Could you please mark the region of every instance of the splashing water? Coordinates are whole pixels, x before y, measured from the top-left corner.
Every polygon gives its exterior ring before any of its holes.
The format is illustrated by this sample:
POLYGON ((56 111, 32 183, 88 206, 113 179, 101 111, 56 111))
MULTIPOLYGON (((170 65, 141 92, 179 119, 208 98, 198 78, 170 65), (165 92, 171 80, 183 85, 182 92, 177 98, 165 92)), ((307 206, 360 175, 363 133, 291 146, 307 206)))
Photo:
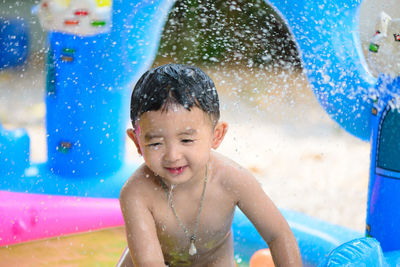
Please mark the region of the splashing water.
POLYGON ((168 195, 168 203, 171 205, 173 193, 173 191, 176 185, 175 184, 171 184, 170 187, 168 195))

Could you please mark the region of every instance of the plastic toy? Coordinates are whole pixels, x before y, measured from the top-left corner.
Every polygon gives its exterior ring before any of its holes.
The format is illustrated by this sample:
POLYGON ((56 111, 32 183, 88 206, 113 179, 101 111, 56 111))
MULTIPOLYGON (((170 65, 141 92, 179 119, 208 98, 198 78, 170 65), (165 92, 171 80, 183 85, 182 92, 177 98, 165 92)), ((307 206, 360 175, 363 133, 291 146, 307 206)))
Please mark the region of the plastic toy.
POLYGON ((112 0, 62 0, 52 1, 48 1, 41 1, 37 11, 42 25, 46 30, 63 32, 83 36, 89 36, 110 31, 111 23, 111 8, 112 0))
MULTIPOLYGON (((29 163, 29 139, 23 131, 16 132, 0 129, 0 167, 1 171, 0 196, 0 246, 24 241, 123 224, 122 218, 115 214, 113 221, 106 215, 119 213, 119 207, 116 201, 122 184, 135 167, 124 162, 124 130, 127 119, 130 86, 150 65, 154 57, 165 20, 174 1, 170 0, 118 1, 110 2, 98 0, 91 7, 98 8, 106 2, 112 17, 111 26, 97 32, 89 27, 106 27, 111 24, 93 25, 89 16, 75 24, 70 21, 89 15, 88 1, 70 1, 54 0, 54 6, 47 0, 40 3, 45 27, 49 26, 49 49, 47 65, 46 121, 47 129, 48 161, 43 163, 29 163), (99 205, 104 216, 97 220, 99 205), (82 215, 78 211, 85 213, 87 220, 78 220, 82 215), (110 210, 102 209, 109 204, 110 210)), ((400 260, 399 243, 400 228, 396 227, 400 222, 397 210, 400 200, 396 197, 399 175, 398 160, 400 153, 398 138, 399 116, 395 108, 399 80, 383 73, 377 78, 371 75, 361 51, 358 35, 358 24, 359 0, 325 0, 303 1, 272 0, 268 1, 284 18, 297 43, 307 75, 316 96, 328 114, 345 129, 352 134, 364 140, 370 139, 371 133, 375 151, 372 155, 367 234, 375 238, 363 237, 360 233, 313 219, 302 214, 288 211, 283 212, 298 240, 305 265, 339 266, 336 259, 340 258, 340 263, 371 266, 391 265, 400 260), (371 92, 383 92, 371 100, 371 92)), ((254 252, 267 246, 244 216, 238 211, 233 226, 237 259, 247 263, 254 252)))
POLYGON ((391 76, 392 77, 396 77, 400 72, 400 63, 398 59, 400 55, 399 44, 400 46, 400 19, 392 19, 390 16, 383 12, 381 12, 379 16, 378 22, 376 26, 375 33, 371 40, 369 47, 369 51, 367 59, 368 64, 369 68, 374 74, 376 77, 383 73, 391 76))
POLYGON ((255 252, 250 259, 249 263, 249 267, 273 267, 275 266, 273 261, 272 256, 269 250, 270 249, 262 249, 255 252))

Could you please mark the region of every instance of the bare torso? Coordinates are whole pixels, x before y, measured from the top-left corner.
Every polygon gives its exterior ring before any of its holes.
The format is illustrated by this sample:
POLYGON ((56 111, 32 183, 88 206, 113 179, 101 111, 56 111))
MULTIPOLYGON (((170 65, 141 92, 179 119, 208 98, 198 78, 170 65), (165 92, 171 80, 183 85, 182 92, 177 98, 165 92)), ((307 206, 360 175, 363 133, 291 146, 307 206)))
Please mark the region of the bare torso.
MULTIPOLYGON (((232 235, 230 231, 235 209, 237 205, 252 222, 269 246, 276 265, 283 266, 301 266, 301 259, 296 240, 287 223, 276 207, 264 192, 257 180, 247 171, 228 159, 216 153, 212 153, 209 163, 209 175, 202 210, 200 216, 196 242, 197 254, 189 256, 190 239, 182 228, 168 203, 168 197, 163 188, 160 177, 156 176, 145 166, 140 167, 124 186, 120 199, 126 227, 128 244, 132 248, 131 255, 136 265, 155 266, 162 266, 166 261, 169 266, 222 266, 235 267, 232 235)), ((189 232, 189 236, 193 234, 204 184, 204 180, 200 175, 190 184, 178 184, 172 192, 172 200, 177 214, 189 232)))
MULTIPOLYGON (((179 224, 171 208, 168 203, 167 195, 160 182, 158 177, 151 177, 147 178, 148 193, 151 201, 149 208, 154 219, 157 231, 157 235, 163 252, 165 262, 170 266, 234 266, 233 243, 231 231, 230 232, 236 203, 234 192, 230 192, 229 187, 225 179, 229 179, 229 177, 223 177, 223 173, 218 170, 220 164, 232 164, 229 162, 224 162, 224 157, 219 156, 212 156, 212 162, 210 165, 210 172, 203 201, 203 205, 199 219, 199 223, 196 242, 197 253, 193 256, 189 255, 190 240, 179 224)), ((203 188, 200 186, 193 191, 178 190, 179 188, 174 189, 171 193, 176 212, 191 235, 195 227, 195 223, 198 212, 203 188)))

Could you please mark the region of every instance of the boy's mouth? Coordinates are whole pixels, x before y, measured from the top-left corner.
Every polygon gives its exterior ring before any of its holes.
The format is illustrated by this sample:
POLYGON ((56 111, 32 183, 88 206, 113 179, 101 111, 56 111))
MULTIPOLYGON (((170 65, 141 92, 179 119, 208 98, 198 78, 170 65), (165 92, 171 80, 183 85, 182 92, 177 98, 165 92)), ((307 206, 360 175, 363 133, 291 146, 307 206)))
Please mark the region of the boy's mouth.
POLYGON ((171 174, 176 175, 180 174, 185 170, 187 166, 180 166, 182 167, 170 168, 166 167, 166 168, 171 174))

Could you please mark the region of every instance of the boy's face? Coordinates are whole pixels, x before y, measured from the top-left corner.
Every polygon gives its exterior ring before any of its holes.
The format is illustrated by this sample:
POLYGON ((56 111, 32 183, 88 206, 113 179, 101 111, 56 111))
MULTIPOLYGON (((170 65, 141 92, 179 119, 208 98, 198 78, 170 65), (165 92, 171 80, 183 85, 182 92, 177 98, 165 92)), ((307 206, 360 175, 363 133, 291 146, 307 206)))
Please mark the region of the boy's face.
POLYGON ((227 123, 219 122, 214 128, 209 116, 204 113, 201 109, 194 107, 189 111, 181 106, 175 105, 164 111, 150 111, 143 114, 140 118, 136 132, 128 129, 128 135, 135 143, 139 153, 143 155, 146 165, 156 174, 160 176, 169 184, 181 184, 190 180, 195 177, 199 178, 204 176, 206 166, 209 160, 210 154, 212 148, 216 149, 221 142, 227 130, 227 123))

